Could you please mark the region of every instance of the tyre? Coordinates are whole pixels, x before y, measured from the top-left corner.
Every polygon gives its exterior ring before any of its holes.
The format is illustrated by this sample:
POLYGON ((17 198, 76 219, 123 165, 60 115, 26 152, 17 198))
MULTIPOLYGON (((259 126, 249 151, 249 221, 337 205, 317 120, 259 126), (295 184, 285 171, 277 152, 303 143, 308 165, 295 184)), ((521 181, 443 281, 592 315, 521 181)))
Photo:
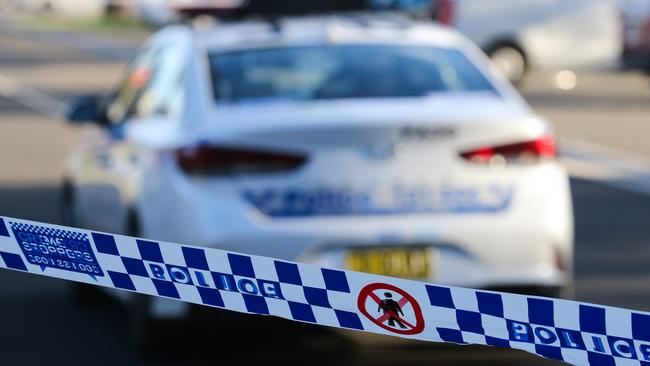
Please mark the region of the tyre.
POLYGON ((566 285, 560 288, 556 298, 559 298, 569 300, 574 300, 575 298, 575 286, 572 282, 572 284, 566 285))
MULTIPOLYGON (((152 317, 151 305, 152 301, 150 296, 134 293, 127 303, 129 340, 132 347, 136 352, 143 356, 152 356, 162 342, 166 323, 152 317)), ((139 236, 141 232, 138 216, 134 211, 130 211, 127 217, 127 234, 131 236, 139 236)))
POLYGON ((60 219, 63 225, 75 227, 77 224, 76 216, 74 212, 74 190, 71 183, 67 180, 65 180, 62 185, 61 190, 60 207, 59 216, 60 214, 60 219))
MULTIPOLYGON (((75 200, 74 189, 71 183, 67 180, 63 183, 61 191, 60 214, 60 219, 63 225, 73 227, 77 227, 78 223, 74 209, 75 200)), ((102 301, 102 297, 101 290, 95 286, 77 282, 68 282, 69 291, 74 302, 80 305, 87 305, 96 304, 102 301)))
POLYGON ((148 295, 134 294, 128 305, 128 325, 129 341, 133 349, 138 353, 144 356, 151 356, 157 350, 157 346, 162 338, 164 327, 161 321, 151 318, 151 300, 148 295))
POLYGON ((510 82, 515 85, 521 82, 526 73, 528 66, 526 58, 522 51, 515 47, 510 45, 503 45, 495 48, 488 52, 488 54, 492 61, 510 82))
POLYGON ((575 289, 573 284, 566 285, 557 287, 542 287, 530 294, 534 295, 548 297, 552 298, 570 300, 574 299, 575 295, 575 289))
POLYGON ((84 306, 93 305, 97 305, 101 303, 105 300, 102 293, 100 289, 95 286, 77 282, 69 282, 69 291, 71 295, 72 299, 76 304, 84 306))

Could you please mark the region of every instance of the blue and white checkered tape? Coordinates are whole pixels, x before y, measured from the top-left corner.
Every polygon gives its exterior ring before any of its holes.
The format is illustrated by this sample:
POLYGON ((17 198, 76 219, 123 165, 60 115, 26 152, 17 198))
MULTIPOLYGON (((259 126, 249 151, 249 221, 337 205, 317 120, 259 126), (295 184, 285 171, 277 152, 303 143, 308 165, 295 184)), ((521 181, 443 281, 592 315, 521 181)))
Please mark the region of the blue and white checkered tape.
POLYGON ((17 219, 0 217, 0 267, 53 277, 131 291, 241 312, 279 316, 291 320, 428 341, 488 345, 522 350, 545 357, 579 365, 650 365, 650 313, 565 300, 511 294, 445 286, 336 269, 321 268, 317 266, 219 250, 133 238, 17 219))

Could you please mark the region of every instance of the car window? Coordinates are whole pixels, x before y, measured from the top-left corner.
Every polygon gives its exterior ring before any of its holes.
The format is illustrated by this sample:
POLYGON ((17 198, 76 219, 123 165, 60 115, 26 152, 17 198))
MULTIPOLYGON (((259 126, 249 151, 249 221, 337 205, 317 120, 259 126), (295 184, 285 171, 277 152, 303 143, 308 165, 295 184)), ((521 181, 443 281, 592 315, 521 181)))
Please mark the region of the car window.
POLYGON ((145 50, 130 64, 127 70, 125 79, 119 89, 115 100, 109 109, 109 120, 115 123, 120 122, 128 118, 148 118, 154 116, 164 116, 174 118, 180 117, 184 101, 184 90, 183 86, 184 74, 185 53, 179 48, 172 45, 164 45, 145 50))
POLYGON ((134 113, 139 117, 144 118, 154 116, 159 116, 178 117, 184 100, 183 83, 185 54, 178 49, 172 46, 162 46, 153 57, 150 77, 135 104, 134 113))
POLYGON ((107 115, 110 122, 114 123, 118 123, 133 115, 134 102, 138 99, 144 87, 149 80, 152 64, 153 49, 147 47, 132 60, 127 67, 124 78, 117 91, 115 98, 109 107, 107 115))
POLYGON ((435 93, 462 92, 488 92, 497 94, 496 90, 487 78, 463 53, 455 49, 415 46, 357 45, 340 45, 334 46, 298 47, 252 50, 211 54, 210 61, 214 93, 219 103, 245 103, 278 100, 307 100, 369 98, 420 97, 435 93))

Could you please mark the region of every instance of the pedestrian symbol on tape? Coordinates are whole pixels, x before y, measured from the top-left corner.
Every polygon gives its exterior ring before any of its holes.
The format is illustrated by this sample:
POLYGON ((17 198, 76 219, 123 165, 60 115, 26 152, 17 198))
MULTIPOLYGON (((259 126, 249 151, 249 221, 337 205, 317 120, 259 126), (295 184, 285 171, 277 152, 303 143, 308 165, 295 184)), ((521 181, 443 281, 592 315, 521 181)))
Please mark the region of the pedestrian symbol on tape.
MULTIPOLYGON (((406 329, 406 327, 400 320, 399 315, 404 316, 404 315, 399 303, 393 300, 391 292, 385 292, 383 296, 387 297, 378 304, 378 311, 383 311, 384 314, 388 316, 388 326, 394 327, 396 323, 401 329, 406 329)), ((403 301, 406 298, 402 298, 403 301)))
POLYGON ((393 285, 381 283, 374 283, 366 286, 360 291, 357 304, 360 312, 374 323, 384 329, 397 334, 411 335, 420 333, 424 328, 424 321, 421 309, 416 300, 409 294, 405 291, 393 285))

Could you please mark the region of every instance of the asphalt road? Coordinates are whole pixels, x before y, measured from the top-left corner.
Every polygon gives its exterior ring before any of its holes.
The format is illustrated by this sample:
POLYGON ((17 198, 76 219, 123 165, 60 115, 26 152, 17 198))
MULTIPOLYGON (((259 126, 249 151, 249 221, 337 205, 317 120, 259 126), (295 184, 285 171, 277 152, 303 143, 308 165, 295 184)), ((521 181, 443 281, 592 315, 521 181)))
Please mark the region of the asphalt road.
MULTIPOLYGON (((66 282, 0 270, 0 362, 4 365, 105 365, 324 364, 374 365, 475 364, 514 365, 526 364, 543 365, 555 363, 520 352, 482 347, 436 346, 426 343, 412 343, 396 346, 360 347, 340 335, 316 326, 302 325, 278 319, 244 316, 227 326, 207 321, 192 327, 170 327, 162 338, 166 340, 155 354, 144 357, 133 352, 127 338, 127 317, 125 311, 108 299, 89 306, 81 306, 73 301, 66 282)), ((79 138, 79 131, 38 112, 16 93, 16 88, 7 87, 7 78, 59 98, 88 91, 103 90, 117 81, 123 58, 133 50, 133 41, 123 43, 76 35, 63 36, 34 32, 18 32, 7 28, 0 22, 0 214, 53 222, 60 222, 58 201, 62 159, 79 138), (106 51, 113 47, 117 53, 106 51)), ((609 187, 598 182, 572 179, 576 224, 576 299, 650 311, 650 197, 609 187)), ((650 149, 645 141, 649 131, 650 91, 648 80, 637 74, 592 73, 580 76, 578 89, 570 93, 552 89, 552 78, 545 74, 533 75, 524 86, 524 92, 537 110, 553 119, 561 136, 579 137, 649 155, 650 149), (615 93, 611 95, 612 80, 616 82, 615 93), (595 116, 597 120, 592 126, 587 122, 595 116), (624 119, 623 126, 615 123, 624 119)))

